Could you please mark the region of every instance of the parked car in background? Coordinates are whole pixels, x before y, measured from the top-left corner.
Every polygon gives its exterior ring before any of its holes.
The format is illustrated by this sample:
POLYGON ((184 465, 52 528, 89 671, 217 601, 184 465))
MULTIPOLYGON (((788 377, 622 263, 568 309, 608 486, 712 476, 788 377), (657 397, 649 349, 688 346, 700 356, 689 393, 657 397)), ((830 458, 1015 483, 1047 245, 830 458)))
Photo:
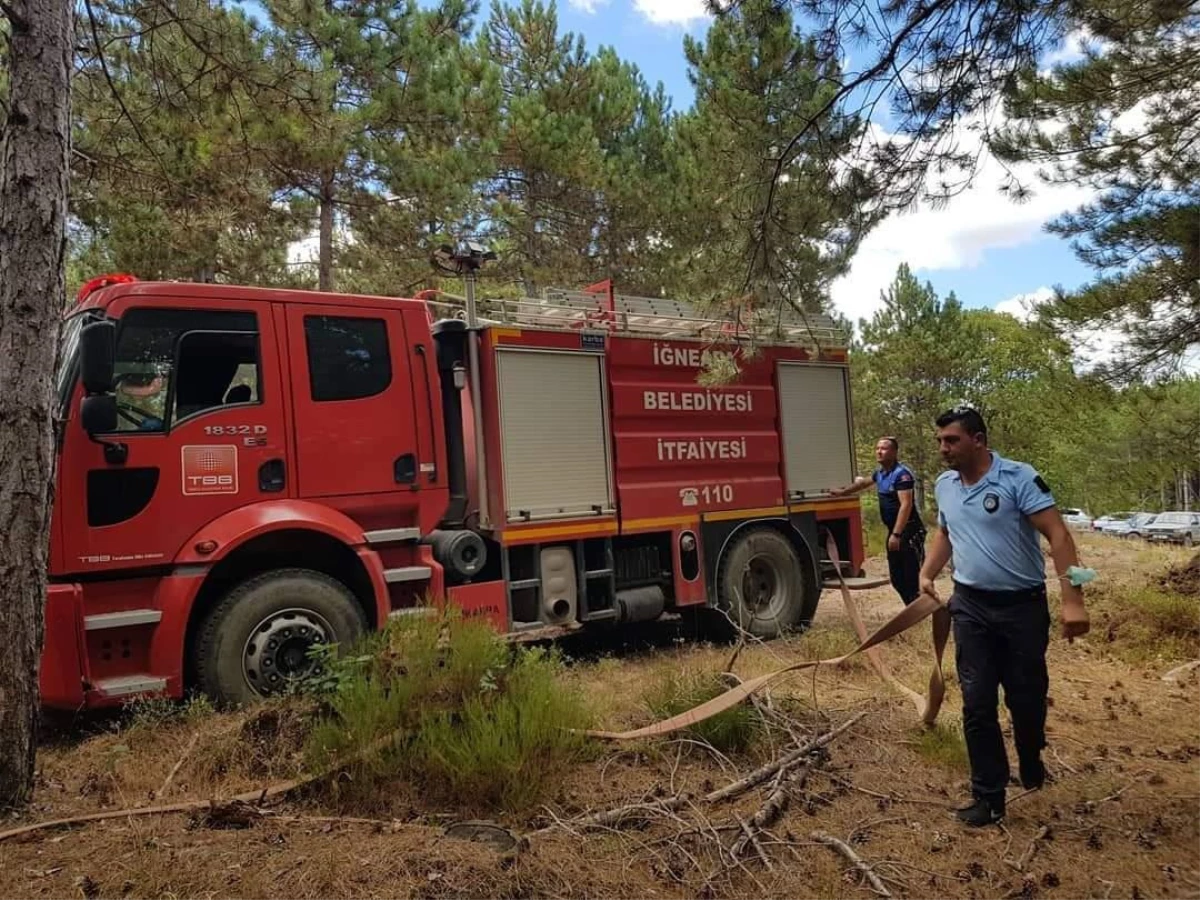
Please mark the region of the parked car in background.
POLYGON ((1158 515, 1152 525, 1146 528, 1146 538, 1153 542, 1180 543, 1187 547, 1191 547, 1200 542, 1200 513, 1185 511, 1168 511, 1158 515))
POLYGON ((1062 513, 1063 519, 1069 527, 1081 530, 1091 530, 1093 521, 1092 517, 1086 512, 1080 509, 1074 508, 1063 508, 1062 513))
POLYGON ((1092 526, 1093 530, 1106 533, 1119 526, 1133 516, 1134 512, 1120 512, 1102 516, 1094 520, 1092 526))
POLYGON ((1157 515, 1152 513, 1136 513, 1121 521, 1116 522, 1104 528, 1104 532, 1111 535, 1125 538, 1136 539, 1144 538, 1148 526, 1155 521, 1157 515))

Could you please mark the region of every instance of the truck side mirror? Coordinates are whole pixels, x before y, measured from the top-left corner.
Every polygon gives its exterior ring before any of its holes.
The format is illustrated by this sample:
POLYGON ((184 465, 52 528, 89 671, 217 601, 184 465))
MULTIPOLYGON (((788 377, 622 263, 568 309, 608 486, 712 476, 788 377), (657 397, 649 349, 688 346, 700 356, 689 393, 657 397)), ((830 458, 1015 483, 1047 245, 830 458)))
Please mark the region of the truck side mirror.
POLYGON ((80 336, 80 373, 83 386, 88 395, 105 394, 113 389, 114 375, 115 344, 116 324, 110 320, 100 320, 83 325, 80 336))
POLYGON ((112 394, 95 394, 82 398, 80 410, 80 420, 83 428, 89 436, 116 432, 118 423, 118 417, 116 397, 112 394))

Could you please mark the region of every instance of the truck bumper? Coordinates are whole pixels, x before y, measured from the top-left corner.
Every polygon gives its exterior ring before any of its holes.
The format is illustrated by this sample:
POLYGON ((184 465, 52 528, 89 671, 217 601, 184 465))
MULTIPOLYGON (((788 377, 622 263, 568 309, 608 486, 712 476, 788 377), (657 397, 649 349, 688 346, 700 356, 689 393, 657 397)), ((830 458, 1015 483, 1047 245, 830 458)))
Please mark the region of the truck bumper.
POLYGON ((48 589, 45 610, 45 634, 39 672, 41 704, 49 708, 74 710, 82 707, 84 702, 84 641, 82 588, 76 584, 51 584, 48 589))

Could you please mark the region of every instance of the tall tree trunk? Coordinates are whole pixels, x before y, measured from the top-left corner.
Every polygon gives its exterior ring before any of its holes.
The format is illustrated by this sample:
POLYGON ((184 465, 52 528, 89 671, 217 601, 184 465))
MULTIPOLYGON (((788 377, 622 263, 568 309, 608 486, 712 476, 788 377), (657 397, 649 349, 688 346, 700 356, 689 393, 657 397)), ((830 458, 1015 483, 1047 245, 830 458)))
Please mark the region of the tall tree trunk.
POLYGON ((334 173, 328 170, 322 177, 320 196, 319 259, 319 291, 330 292, 334 290, 333 269, 334 184, 334 173))
POLYGON ((9 105, 0 160, 0 647, 0 808, 25 804, 32 793, 39 708, 38 665, 41 654, 55 457, 53 439, 54 381, 57 341, 65 293, 64 268, 68 175, 72 4, 66 0, 10 0, 5 9, 11 33, 9 105))

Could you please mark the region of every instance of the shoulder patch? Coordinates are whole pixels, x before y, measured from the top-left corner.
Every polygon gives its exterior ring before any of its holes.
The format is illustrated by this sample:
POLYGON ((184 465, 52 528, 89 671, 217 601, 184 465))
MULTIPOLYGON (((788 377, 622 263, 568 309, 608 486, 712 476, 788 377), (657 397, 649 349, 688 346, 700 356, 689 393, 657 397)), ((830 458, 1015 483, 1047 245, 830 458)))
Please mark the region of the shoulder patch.
POLYGON ((1043 493, 1050 493, 1050 488, 1041 475, 1040 474, 1035 476, 1034 483, 1043 493))

